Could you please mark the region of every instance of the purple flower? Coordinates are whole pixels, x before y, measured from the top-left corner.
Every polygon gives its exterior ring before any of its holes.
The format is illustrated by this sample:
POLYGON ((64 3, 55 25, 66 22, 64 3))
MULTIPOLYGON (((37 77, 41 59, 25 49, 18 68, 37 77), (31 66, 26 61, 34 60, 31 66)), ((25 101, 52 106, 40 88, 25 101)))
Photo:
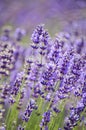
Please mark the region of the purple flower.
POLYGON ((19 72, 21 73, 18 73, 16 78, 14 82, 11 90, 11 94, 15 96, 17 95, 22 84, 23 79, 24 75, 24 72, 19 72))
POLYGON ((82 96, 83 100, 83 104, 86 106, 86 92, 82 94, 84 95, 82 96))
POLYGON ((11 70, 14 68, 15 60, 15 53, 14 55, 15 51, 15 46, 14 46, 9 42, 8 42, 4 41, 6 42, 0 41, 0 75, 4 75, 8 76, 9 75, 11 70))
POLYGON ((10 35, 11 29, 12 28, 8 27, 3 30, 3 34, 0 38, 2 41, 9 41, 10 39, 10 35))
POLYGON ((75 44, 77 53, 81 54, 83 48, 85 43, 84 42, 83 38, 79 38, 81 39, 78 39, 74 42, 77 42, 75 44))
POLYGON ((54 107, 53 106, 53 110, 55 113, 59 113, 60 111, 58 108, 54 107))
POLYGON ((55 64, 50 64, 52 63, 48 64, 47 64, 45 69, 42 74, 41 83, 41 84, 45 86, 45 90, 50 91, 50 90, 54 91, 54 86, 57 79, 56 70, 56 66, 53 65, 55 64))
POLYGON ((38 25, 34 31, 33 32, 31 39, 33 42, 34 43, 30 46, 33 48, 33 53, 36 52, 40 54, 41 56, 42 57, 46 55, 48 53, 49 49, 49 44, 51 43, 49 43, 51 38, 50 37, 48 33, 49 32, 45 30, 43 26, 44 25, 38 25))
MULTIPOLYGON (((60 109, 60 104, 65 103, 64 100, 69 102, 70 100, 70 104, 63 104, 68 107, 66 108, 65 106, 65 110, 69 108, 69 105, 74 104, 69 110, 69 114, 65 120, 63 128, 65 130, 72 130, 78 123, 81 119, 82 113, 85 110, 86 106, 86 54, 84 54, 84 44, 85 42, 83 38, 79 40, 79 38, 77 41, 77 37, 71 34, 67 33, 62 33, 62 32, 57 36, 55 40, 51 40, 48 31, 44 29, 43 25, 38 25, 40 26, 37 26, 33 33, 31 37, 32 43, 30 47, 31 48, 26 48, 19 45, 22 38, 25 34, 25 31, 18 28, 15 32, 16 44, 14 41, 15 39, 9 35, 9 31, 7 29, 4 33, 4 37, 1 37, 0 48, 0 75, 2 79, 5 76, 7 76, 5 80, 1 81, 0 96, 0 104, 3 105, 7 102, 9 106, 7 107, 10 107, 9 103, 14 104, 17 100, 17 107, 16 107, 21 115, 18 119, 22 118, 22 122, 26 124, 29 120, 34 110, 39 110, 40 105, 35 104, 39 102, 39 98, 42 98, 44 105, 49 104, 45 109, 40 125, 40 130, 44 129, 45 130, 49 130, 48 126, 50 127, 49 125, 51 120, 51 116, 54 117, 53 114, 57 114, 62 111, 60 109), (25 109, 23 112, 24 106, 25 105, 26 105, 25 109), (73 102, 72 98, 76 99, 73 102), (27 103, 28 101, 29 99, 29 103, 27 103), (5 82, 6 80, 7 84, 5 82)), ((24 130, 23 126, 19 125, 17 130, 24 130)), ((1 112, 3 117, 3 109, 1 109, 0 114, 1 112)), ((58 130, 62 130, 60 127, 58 130)), ((41 111, 39 115, 43 114, 41 113, 41 111)))
POLYGON ((23 38, 22 37, 26 35, 26 31, 23 29, 17 28, 15 31, 15 37, 17 41, 19 41, 23 38))
POLYGON ((21 125, 19 125, 17 130, 24 130, 24 126, 23 128, 21 125))
POLYGON ((43 27, 45 25, 38 25, 34 31, 33 32, 31 39, 33 42, 33 43, 38 44, 41 42, 44 42, 46 45, 47 39, 49 36, 48 37, 48 32, 45 31, 43 27))
POLYGON ((41 129, 43 126, 47 129, 44 130, 48 129, 47 125, 50 121, 50 110, 49 110, 43 114, 43 118, 40 124, 41 129))
POLYGON ((0 130, 6 130, 6 129, 3 125, 2 127, 1 125, 0 130))
POLYGON ((26 122, 28 122, 29 119, 32 113, 32 111, 37 109, 37 107, 35 101, 32 99, 31 99, 29 104, 28 104, 24 113, 22 117, 22 120, 26 122))
POLYGON ((48 126, 45 126, 44 130, 48 130, 48 126))

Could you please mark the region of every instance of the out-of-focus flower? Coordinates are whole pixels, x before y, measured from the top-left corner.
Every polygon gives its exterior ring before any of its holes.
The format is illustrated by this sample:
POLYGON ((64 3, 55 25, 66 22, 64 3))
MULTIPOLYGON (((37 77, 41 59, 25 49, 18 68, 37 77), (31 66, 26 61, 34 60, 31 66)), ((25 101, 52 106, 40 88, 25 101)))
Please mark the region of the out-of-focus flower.
POLYGON ((27 35, 26 34, 26 31, 23 29, 18 28, 15 30, 15 34, 14 35, 17 41, 21 41, 23 36, 27 35))
POLYGON ((43 114, 43 118, 40 124, 40 128, 44 127, 45 130, 48 130, 48 126, 47 126, 50 121, 50 111, 49 110, 43 114))
POLYGON ((0 65, 0 75, 2 76, 3 75, 7 75, 8 76, 9 75, 11 70, 14 68, 15 60, 15 48, 11 43, 4 41, 6 42, 0 41, 0 62, 1 60, 0 65))

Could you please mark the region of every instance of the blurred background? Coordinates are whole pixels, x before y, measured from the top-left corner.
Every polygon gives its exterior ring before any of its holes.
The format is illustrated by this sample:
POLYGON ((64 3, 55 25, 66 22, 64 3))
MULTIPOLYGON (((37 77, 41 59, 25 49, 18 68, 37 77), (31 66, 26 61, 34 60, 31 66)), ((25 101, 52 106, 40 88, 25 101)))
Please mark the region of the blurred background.
POLYGON ((41 23, 44 23, 46 28, 47 28, 52 36, 54 36, 54 34, 60 32, 58 31, 68 30, 70 31, 74 29, 75 30, 80 30, 82 34, 83 33, 86 34, 86 0, 0 0, 0 29, 1 27, 9 25, 15 27, 13 28, 20 27, 25 28, 28 32, 30 36, 34 27, 41 23))

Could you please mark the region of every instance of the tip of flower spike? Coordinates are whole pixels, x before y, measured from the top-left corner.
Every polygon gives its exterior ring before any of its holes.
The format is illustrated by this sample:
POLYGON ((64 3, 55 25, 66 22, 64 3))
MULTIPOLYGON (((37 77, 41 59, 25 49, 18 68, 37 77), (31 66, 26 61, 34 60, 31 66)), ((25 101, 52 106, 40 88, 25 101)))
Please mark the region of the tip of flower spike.
POLYGON ((46 45, 49 39, 50 38, 48 33, 47 30, 44 29, 44 25, 42 24, 40 25, 38 25, 35 30, 34 30, 32 34, 31 39, 33 42, 33 43, 38 44, 41 42, 42 42, 46 45))

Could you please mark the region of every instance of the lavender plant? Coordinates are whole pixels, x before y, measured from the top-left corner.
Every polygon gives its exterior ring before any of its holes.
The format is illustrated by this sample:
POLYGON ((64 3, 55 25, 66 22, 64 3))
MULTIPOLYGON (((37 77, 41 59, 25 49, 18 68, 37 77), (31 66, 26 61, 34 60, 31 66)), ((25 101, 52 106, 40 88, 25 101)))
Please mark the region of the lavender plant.
POLYGON ((86 128, 86 57, 85 46, 86 42, 84 37, 80 36, 74 36, 76 35, 71 33, 62 32, 57 35, 55 39, 51 38, 47 30, 44 29, 44 25, 38 25, 32 34, 31 39, 32 43, 26 48, 21 45, 22 39, 26 34, 24 30, 16 29, 15 34, 11 33, 9 29, 4 30, 3 34, 0 38, 0 130, 85 130, 86 128))

